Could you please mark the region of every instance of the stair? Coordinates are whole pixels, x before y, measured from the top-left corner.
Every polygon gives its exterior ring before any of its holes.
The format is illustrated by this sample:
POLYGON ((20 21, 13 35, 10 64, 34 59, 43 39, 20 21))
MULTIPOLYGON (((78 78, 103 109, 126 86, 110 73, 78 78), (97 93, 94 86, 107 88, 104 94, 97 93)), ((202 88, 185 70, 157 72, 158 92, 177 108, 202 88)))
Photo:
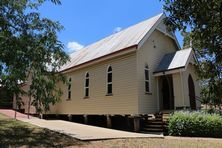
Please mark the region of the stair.
POLYGON ((143 126, 142 131, 147 132, 164 132, 166 129, 167 125, 167 121, 171 112, 167 111, 163 112, 162 112, 155 114, 153 115, 155 116, 150 117, 152 116, 148 116, 147 120, 144 121, 144 128, 143 126))

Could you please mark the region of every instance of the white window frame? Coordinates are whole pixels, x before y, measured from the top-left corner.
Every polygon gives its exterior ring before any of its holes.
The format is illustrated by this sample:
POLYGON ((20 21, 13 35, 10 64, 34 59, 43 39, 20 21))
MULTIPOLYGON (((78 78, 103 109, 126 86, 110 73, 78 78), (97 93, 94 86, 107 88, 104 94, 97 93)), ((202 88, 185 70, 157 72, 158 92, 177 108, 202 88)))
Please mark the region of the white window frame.
POLYGON ((69 78, 68 91, 68 95, 67 100, 71 100, 72 96, 71 98, 72 94, 71 90, 72 86, 72 80, 70 76, 69 78), (69 94, 70 92, 70 96, 69 98, 69 94))
POLYGON ((108 96, 113 95, 113 70, 111 65, 108 65, 107 70, 106 76, 107 74, 106 81, 106 95, 108 96), (111 72, 112 76, 112 81, 110 82, 108 82, 108 76, 111 72), (108 86, 111 85, 112 86, 111 90, 112 88, 112 92, 110 93, 108 93, 108 86), (109 70, 110 66, 112 70, 110 72, 109 70))
POLYGON ((86 80, 89 79, 87 80, 90 81, 89 78, 89 73, 87 71, 85 74, 84 88, 84 96, 85 98, 89 97, 89 84, 91 83, 88 82, 88 86, 86 86, 86 80), (86 96, 86 89, 88 89, 88 96, 86 96), (87 75, 88 73, 88 77, 87 75))
POLYGON ((144 71, 144 79, 145 85, 144 83, 145 89, 145 93, 150 94, 151 92, 151 85, 150 81, 151 83, 150 78, 151 78, 150 75, 150 69, 148 64, 145 64, 144 71), (149 89, 147 92, 146 88, 146 84, 148 82, 149 89), (148 81, 146 78, 146 71, 148 71, 148 81))

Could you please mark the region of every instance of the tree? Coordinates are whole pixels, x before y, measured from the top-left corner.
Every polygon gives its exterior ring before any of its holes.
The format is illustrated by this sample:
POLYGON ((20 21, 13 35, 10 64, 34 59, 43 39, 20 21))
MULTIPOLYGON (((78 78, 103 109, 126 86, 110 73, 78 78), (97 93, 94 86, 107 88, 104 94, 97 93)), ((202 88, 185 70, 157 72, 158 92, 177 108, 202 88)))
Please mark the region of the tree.
POLYGON ((192 48, 194 49, 196 56, 198 60, 198 64, 196 66, 199 77, 203 80, 207 82, 208 94, 209 98, 214 98, 214 102, 221 103, 222 101, 222 40, 222 0, 162 0, 164 3, 164 9, 167 15, 166 22, 170 29, 174 31, 178 29, 178 30, 186 32, 189 26, 190 33, 189 37, 192 41, 192 48))
POLYGON ((181 34, 183 37, 183 47, 181 48, 186 49, 191 47, 191 43, 190 34, 189 32, 184 32, 184 30, 181 34))
MULTIPOLYGON (((65 78, 62 74, 58 72, 61 66, 65 64, 69 59, 67 54, 63 50, 63 44, 58 39, 57 32, 62 30, 64 28, 59 23, 46 18, 41 17, 41 16, 37 9, 47 0, 38 0, 34 1, 30 0, 1 0, 0 5, 0 77, 2 80, 2 85, 12 92, 16 98, 16 99, 19 104, 19 96, 25 93, 34 98, 33 99, 32 103, 36 108, 39 114, 48 110, 50 104, 56 103, 61 95, 61 91, 54 85, 58 82, 61 81, 65 82, 65 78), (31 89, 27 92, 25 92, 20 88, 21 83, 29 83, 31 89)), ((60 0, 51 0, 52 3, 56 4, 60 4, 60 0)))
POLYGON ((9 109, 7 108, 12 108, 12 104, 13 98, 12 94, 7 90, 4 88, 3 89, 0 85, 0 108, 4 108, 9 109))

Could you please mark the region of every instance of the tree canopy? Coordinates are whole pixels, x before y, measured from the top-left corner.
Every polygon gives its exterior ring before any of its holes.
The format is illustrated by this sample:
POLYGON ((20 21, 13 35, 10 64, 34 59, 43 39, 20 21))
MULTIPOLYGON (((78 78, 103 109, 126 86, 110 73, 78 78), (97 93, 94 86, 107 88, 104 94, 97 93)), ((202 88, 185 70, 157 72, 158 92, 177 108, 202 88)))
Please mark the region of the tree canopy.
POLYGON ((204 80, 204 87, 207 87, 207 89, 203 89, 210 99, 213 95, 215 97, 212 97, 218 101, 220 105, 222 102, 222 42, 222 0, 162 0, 164 3, 164 10, 167 14, 166 23, 170 29, 175 30, 177 29, 185 32, 189 32, 189 38, 186 38, 192 41, 192 45, 191 45, 195 52, 196 56, 198 60, 197 69, 200 79, 204 80))
MULTIPOLYGON (((69 60, 68 55, 63 50, 63 44, 58 40, 57 33, 64 28, 59 23, 43 17, 42 18, 37 9, 47 0, 38 0, 34 1, 30 0, 1 0, 0 5, 0 77, 2 85, 11 91, 17 98, 17 103, 19 96, 26 94, 33 98, 32 104, 35 106, 38 112, 47 111, 49 108, 49 104, 57 102, 62 92, 54 85, 59 81, 65 81, 64 76, 58 72, 59 68, 69 60), (29 83, 30 87, 28 92, 23 91, 20 86, 21 83, 29 83)), ((56 4, 60 4, 60 0, 51 0, 52 3, 56 4)))

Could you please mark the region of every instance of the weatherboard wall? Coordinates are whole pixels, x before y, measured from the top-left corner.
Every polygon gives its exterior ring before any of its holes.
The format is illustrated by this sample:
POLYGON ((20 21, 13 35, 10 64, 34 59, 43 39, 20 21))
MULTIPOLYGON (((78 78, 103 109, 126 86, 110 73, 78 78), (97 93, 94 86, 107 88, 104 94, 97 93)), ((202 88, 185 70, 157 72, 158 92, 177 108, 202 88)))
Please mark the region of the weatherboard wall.
MULTIPOLYGON (((28 112, 29 104, 30 102, 31 104, 32 100, 29 102, 29 96, 25 94, 20 96, 21 98, 22 104, 20 108, 20 109, 24 110, 25 113, 35 114, 36 112, 36 110, 34 106, 32 105, 30 105, 30 109, 28 112)), ((21 84, 21 89, 27 93, 29 89, 31 80, 31 79, 29 76, 27 83, 22 85, 21 84)), ((16 100, 14 95, 13 100, 13 109, 18 109, 19 107, 17 106, 16 108, 16 100)), ((32 99, 34 98, 30 98, 32 99)))
POLYGON ((199 81, 197 77, 197 74, 195 73, 195 69, 194 65, 190 64, 189 64, 186 71, 184 72, 183 73, 183 80, 184 84, 183 82, 184 94, 185 106, 190 106, 189 92, 188 79, 190 74, 194 82, 195 90, 195 94, 197 98, 196 101, 196 105, 199 109, 201 106, 201 102, 199 101, 198 100, 200 96, 200 88, 199 81))
POLYGON ((159 91, 157 88, 157 77, 154 77, 153 74, 159 63, 162 58, 166 53, 174 52, 179 49, 178 48, 172 38, 157 30, 155 30, 137 53, 137 75, 138 83, 137 85, 138 89, 138 93, 139 101, 138 99, 139 109, 139 113, 142 114, 150 113, 154 113, 158 111, 158 98, 157 91, 159 91), (150 84, 151 89, 150 93, 146 93, 145 90, 145 84, 144 79, 145 81, 144 74, 144 68, 146 63, 148 64, 150 71, 150 80, 151 86, 150 84))
POLYGON ((183 98, 184 94, 183 92, 182 81, 184 79, 181 79, 181 73, 177 72, 179 73, 176 73, 172 74, 173 80, 173 85, 174 89, 173 87, 174 97, 174 104, 175 108, 182 107, 186 106, 184 104, 184 96, 183 98))
POLYGON ((138 113, 138 103, 137 90, 136 83, 137 85, 136 68, 136 56, 135 52, 130 54, 117 58, 96 64, 92 66, 86 67, 69 73, 66 75, 72 79, 71 85, 72 95, 71 100, 67 100, 68 96, 68 87, 63 84, 59 84, 64 94, 61 98, 61 102, 51 108, 50 114, 90 114, 94 115, 105 114, 134 114, 138 113), (106 96, 106 88, 107 72, 107 68, 109 65, 112 66, 113 74, 113 96, 106 96), (84 85, 85 75, 87 71, 89 74, 89 98, 84 98, 84 85))

